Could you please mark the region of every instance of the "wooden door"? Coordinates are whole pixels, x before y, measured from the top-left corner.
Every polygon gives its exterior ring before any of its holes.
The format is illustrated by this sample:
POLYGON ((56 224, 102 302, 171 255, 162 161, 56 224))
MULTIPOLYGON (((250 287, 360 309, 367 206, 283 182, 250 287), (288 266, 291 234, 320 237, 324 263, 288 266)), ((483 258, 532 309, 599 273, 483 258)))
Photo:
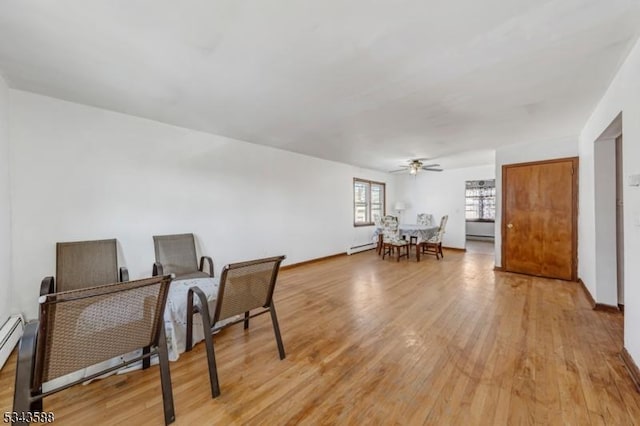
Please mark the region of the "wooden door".
POLYGON ((502 256, 504 269, 508 271, 567 280, 575 280, 577 271, 577 188, 578 158, 569 158, 541 162, 506 165, 502 168, 503 178, 502 200, 503 205, 502 222, 502 256))

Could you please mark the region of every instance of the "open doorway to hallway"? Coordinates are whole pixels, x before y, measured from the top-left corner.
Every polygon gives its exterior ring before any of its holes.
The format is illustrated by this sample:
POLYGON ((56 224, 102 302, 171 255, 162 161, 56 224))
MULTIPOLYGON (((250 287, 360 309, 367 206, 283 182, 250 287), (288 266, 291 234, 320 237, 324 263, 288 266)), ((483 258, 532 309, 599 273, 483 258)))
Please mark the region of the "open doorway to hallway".
POLYGON ((495 179, 480 180, 466 181, 465 196, 465 216, 466 224, 465 228, 466 246, 467 252, 484 253, 494 255, 495 215, 496 196, 495 179))
POLYGON ((596 292, 595 297, 597 304, 623 308, 624 304, 624 254, 623 175, 622 165, 623 153, 622 114, 621 112, 594 143, 595 195, 596 253, 596 292))

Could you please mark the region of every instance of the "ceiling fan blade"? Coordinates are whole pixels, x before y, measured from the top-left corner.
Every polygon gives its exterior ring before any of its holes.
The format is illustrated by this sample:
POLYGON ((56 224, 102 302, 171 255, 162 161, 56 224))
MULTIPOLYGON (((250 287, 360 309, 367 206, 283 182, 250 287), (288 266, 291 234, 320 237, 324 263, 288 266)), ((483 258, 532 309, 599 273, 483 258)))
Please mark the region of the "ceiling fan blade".
POLYGON ((436 167, 440 166, 440 164, 439 164, 433 163, 435 164, 426 164, 422 165, 423 168, 436 167))
POLYGON ((408 160, 411 162, 416 161, 427 161, 430 159, 428 158, 417 158, 415 159, 408 160))
POLYGON ((421 169, 427 171, 441 172, 444 170, 439 168, 422 167, 421 169))

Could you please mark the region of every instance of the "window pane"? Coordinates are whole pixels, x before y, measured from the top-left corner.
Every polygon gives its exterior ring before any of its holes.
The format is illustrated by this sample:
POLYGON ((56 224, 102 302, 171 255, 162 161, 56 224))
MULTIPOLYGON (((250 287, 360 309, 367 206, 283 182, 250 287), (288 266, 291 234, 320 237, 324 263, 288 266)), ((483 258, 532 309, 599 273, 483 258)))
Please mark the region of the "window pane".
POLYGON ((368 182, 358 181, 354 181, 354 223, 369 223, 370 221, 369 213, 370 185, 368 182))
POLYGON ((354 186, 354 198, 355 202, 360 203, 366 203, 366 195, 368 187, 368 184, 361 182, 356 182, 354 186))
POLYGON ((371 218, 378 217, 380 218, 384 216, 384 185, 376 184, 371 184, 371 218))
POLYGON ((466 219, 474 219, 495 220, 495 180, 487 180, 483 181, 467 181, 465 194, 466 198, 465 203, 465 215, 466 219))
POLYGON ((384 217, 385 195, 385 184, 375 183, 363 180, 354 179, 354 224, 372 224, 374 216, 384 217))

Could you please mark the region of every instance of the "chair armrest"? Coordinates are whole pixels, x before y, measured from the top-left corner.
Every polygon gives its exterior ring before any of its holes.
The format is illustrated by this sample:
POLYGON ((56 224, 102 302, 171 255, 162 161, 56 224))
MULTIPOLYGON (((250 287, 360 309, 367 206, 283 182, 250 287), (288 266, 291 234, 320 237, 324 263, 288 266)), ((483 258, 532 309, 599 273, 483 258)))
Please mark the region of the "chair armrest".
POLYGON ((202 317, 202 320, 205 336, 207 335, 206 329, 212 327, 208 306, 207 298, 204 292, 197 286, 189 287, 187 298, 187 328, 185 349, 186 353, 192 349, 193 316, 196 313, 200 313, 202 317), (200 300, 200 307, 194 305, 194 293, 200 300))
POLYGON ((128 269, 125 267, 120 267, 119 270, 119 281, 121 282, 125 282, 129 281, 129 276, 128 269))
POLYGON ((199 270, 203 272, 204 272, 204 261, 207 260, 209 265, 209 269, 208 274, 212 277, 214 277, 214 265, 211 257, 207 256, 202 256, 200 260, 200 265, 199 270))
POLYGON ((39 296, 43 296, 49 294, 51 294, 55 292, 55 282, 54 277, 50 276, 44 278, 41 283, 39 296))
POLYGON ((187 315, 195 313, 200 312, 203 317, 203 323, 211 325, 211 319, 208 307, 208 302, 206 294, 197 286, 189 287, 188 294, 188 298, 187 315), (200 306, 194 306, 193 301, 194 293, 200 300, 200 306))
POLYGON ((26 323, 23 333, 20 339, 20 342, 18 352, 18 361, 28 361, 34 358, 35 352, 37 336, 40 324, 39 320, 33 320, 26 323))
POLYGON ((152 275, 155 276, 164 275, 163 271, 163 267, 161 263, 159 262, 155 262, 153 265, 152 275))

